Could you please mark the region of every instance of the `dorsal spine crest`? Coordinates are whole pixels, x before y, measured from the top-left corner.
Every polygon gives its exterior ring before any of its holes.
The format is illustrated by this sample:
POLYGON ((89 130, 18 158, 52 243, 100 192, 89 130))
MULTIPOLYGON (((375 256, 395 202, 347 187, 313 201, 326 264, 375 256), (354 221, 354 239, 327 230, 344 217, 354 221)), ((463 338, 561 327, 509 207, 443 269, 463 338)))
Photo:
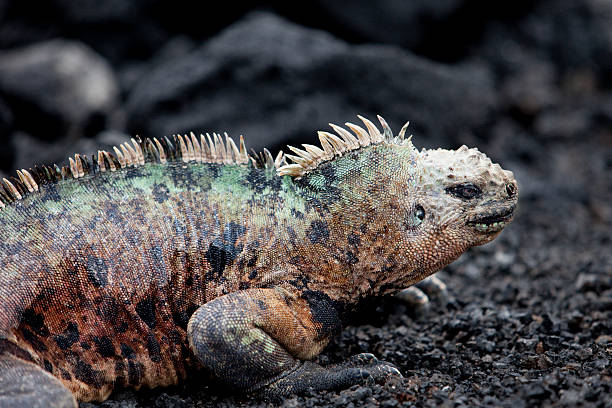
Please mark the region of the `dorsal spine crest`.
POLYGON ((139 136, 112 148, 112 152, 101 150, 90 157, 78 154, 70 157, 68 166, 59 167, 56 165, 17 170, 17 178, 13 177, 0 181, 0 209, 11 203, 39 190, 40 185, 70 179, 76 179, 99 173, 113 172, 130 167, 137 167, 149 163, 185 162, 212 163, 230 165, 247 165, 275 172, 279 176, 287 175, 299 178, 316 169, 320 164, 341 156, 347 152, 354 151, 368 146, 385 143, 400 144, 411 144, 410 138, 404 140, 407 122, 395 138, 389 126, 382 116, 377 116, 384 132, 381 133, 374 123, 358 114, 366 129, 351 123, 345 124, 353 133, 344 128, 330 123, 331 128, 337 135, 324 131, 318 131, 321 147, 303 143, 303 150, 292 146, 287 146, 295 155, 285 155, 281 150, 275 158, 265 147, 262 152, 247 153, 244 139, 241 134, 238 145, 227 133, 200 134, 199 140, 194 133, 160 138, 147 138, 143 141, 139 136), (288 158, 294 163, 287 163, 288 158))
POLYGON ((348 122, 345 124, 353 133, 337 125, 330 123, 330 127, 336 132, 338 136, 325 131, 319 131, 318 134, 322 149, 313 145, 303 144, 304 150, 291 146, 287 147, 296 155, 286 155, 293 163, 280 166, 277 171, 279 176, 289 175, 298 179, 316 169, 323 163, 341 156, 347 152, 373 145, 385 143, 402 145, 403 144, 411 144, 410 138, 404 139, 408 123, 403 126, 398 136, 394 137, 390 127, 381 116, 377 116, 383 130, 382 134, 374 123, 364 117, 357 115, 364 124, 366 129, 348 122))
POLYGON ((264 169, 276 169, 287 163, 281 150, 275 160, 267 149, 255 157, 247 153, 244 139, 241 135, 238 146, 226 132, 223 136, 217 133, 200 135, 199 141, 192 131, 189 135, 174 135, 170 138, 147 138, 143 141, 140 137, 133 138, 129 141, 113 147, 112 152, 101 150, 90 157, 84 155, 76 154, 68 159, 69 164, 60 168, 56 165, 17 170, 17 177, 4 178, 0 182, 0 209, 11 203, 39 190, 40 185, 71 179, 76 179, 99 173, 113 172, 130 167, 137 167, 149 163, 163 163, 181 161, 185 162, 212 163, 231 165, 246 165, 264 169))

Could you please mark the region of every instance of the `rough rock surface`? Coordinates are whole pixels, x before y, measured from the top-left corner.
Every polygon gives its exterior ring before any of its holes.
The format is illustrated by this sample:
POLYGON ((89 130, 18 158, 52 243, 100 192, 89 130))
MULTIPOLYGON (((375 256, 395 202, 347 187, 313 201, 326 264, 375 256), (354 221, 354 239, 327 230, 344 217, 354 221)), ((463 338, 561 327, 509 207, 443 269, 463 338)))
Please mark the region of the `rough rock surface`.
POLYGON ((107 62, 90 49, 80 43, 58 40, 50 41, 11 50, 0 52, 0 93, 14 108, 14 120, 19 128, 35 133, 46 139, 55 139, 62 135, 73 139, 82 135, 91 136, 108 126, 106 122, 118 103, 118 90, 114 74, 107 62))
POLYGON ((164 62, 141 77, 129 96, 127 105, 130 131, 145 134, 188 132, 193 129, 229 130, 248 135, 250 145, 259 148, 272 145, 277 141, 313 142, 315 134, 312 129, 328 128, 327 123, 352 121, 357 110, 370 117, 383 111, 395 127, 400 127, 402 118, 411 118, 413 131, 425 136, 425 145, 434 146, 445 139, 457 144, 461 135, 487 123, 495 106, 493 85, 484 69, 448 67, 428 61, 391 46, 350 46, 324 32, 302 28, 268 13, 253 13, 221 33, 215 38, 182 58, 164 62))

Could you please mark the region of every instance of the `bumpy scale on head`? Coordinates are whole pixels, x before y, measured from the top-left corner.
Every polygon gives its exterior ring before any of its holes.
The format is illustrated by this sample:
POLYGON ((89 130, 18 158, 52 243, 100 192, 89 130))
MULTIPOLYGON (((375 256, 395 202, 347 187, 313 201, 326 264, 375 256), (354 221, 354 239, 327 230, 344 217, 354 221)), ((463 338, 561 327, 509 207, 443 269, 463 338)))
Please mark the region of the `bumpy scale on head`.
POLYGON ((487 235, 491 240, 491 235, 499 232, 509 221, 517 199, 516 182, 511 171, 504 170, 475 148, 468 149, 464 144, 457 150, 447 150, 443 149, 429 150, 423 149, 420 154, 423 165, 423 173, 421 177, 425 189, 435 190, 442 186, 446 195, 440 197, 436 210, 443 225, 451 216, 448 210, 457 207, 461 208, 467 224, 475 230, 487 235))

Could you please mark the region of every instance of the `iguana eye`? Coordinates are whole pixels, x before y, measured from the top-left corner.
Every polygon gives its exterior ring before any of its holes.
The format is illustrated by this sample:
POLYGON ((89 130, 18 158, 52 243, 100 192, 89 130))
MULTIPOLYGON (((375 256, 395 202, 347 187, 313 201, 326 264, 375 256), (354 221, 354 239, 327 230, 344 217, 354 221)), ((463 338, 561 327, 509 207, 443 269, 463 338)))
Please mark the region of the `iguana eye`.
POLYGON ((456 197, 469 200, 470 199, 476 198, 481 196, 482 192, 477 186, 470 184, 461 184, 446 188, 446 192, 455 196, 456 197))
POLYGON ((418 227, 423 221, 425 217, 425 212, 422 206, 417 203, 412 209, 406 216, 404 226, 407 230, 413 230, 418 227))
POLYGON ((424 220, 425 216, 425 212, 422 206, 417 204, 415 208, 415 212, 414 215, 415 217, 418 221, 417 225, 421 223, 424 220))

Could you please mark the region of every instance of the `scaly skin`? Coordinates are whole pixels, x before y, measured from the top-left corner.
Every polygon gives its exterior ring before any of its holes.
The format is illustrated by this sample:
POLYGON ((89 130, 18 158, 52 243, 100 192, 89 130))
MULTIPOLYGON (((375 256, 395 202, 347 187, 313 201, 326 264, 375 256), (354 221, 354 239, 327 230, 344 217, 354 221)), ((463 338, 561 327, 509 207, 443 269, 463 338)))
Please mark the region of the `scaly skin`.
POLYGON ((17 391, 0 392, 0 407, 18 403, 33 405, 44 396, 59 394, 57 406, 67 406, 65 388, 81 401, 103 401, 116 387, 167 386, 184 379, 190 370, 202 366, 233 387, 275 395, 299 392, 309 386, 319 389, 344 387, 370 379, 379 380, 397 372, 389 365, 366 356, 336 367, 324 368, 305 362, 318 354, 341 327, 343 314, 363 298, 396 292, 419 281, 456 259, 467 248, 491 241, 511 219, 517 199, 515 178, 474 149, 417 151, 409 141, 372 134, 371 141, 358 146, 326 146, 324 137, 325 157, 307 156, 311 162, 281 167, 277 172, 228 160, 229 164, 192 162, 183 148, 183 161, 149 162, 113 172, 86 172, 80 177, 40 185, 38 192, 9 197, 0 215, 0 387, 31 388, 32 400, 17 391), (47 380, 49 372, 60 382, 47 380))

